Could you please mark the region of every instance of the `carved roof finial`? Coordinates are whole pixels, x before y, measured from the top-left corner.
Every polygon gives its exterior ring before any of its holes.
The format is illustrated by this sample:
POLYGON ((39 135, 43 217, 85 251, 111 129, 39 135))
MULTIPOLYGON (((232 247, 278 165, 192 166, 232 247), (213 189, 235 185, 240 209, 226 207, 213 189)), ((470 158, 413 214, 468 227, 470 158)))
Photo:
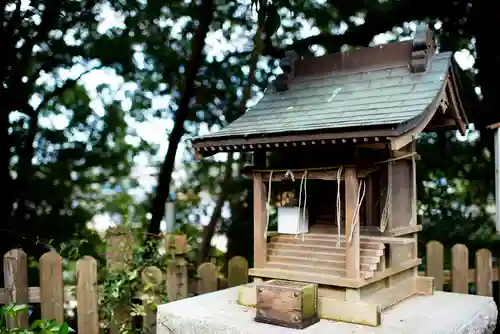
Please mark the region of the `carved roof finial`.
POLYGON ((429 58, 434 54, 435 50, 435 43, 432 31, 428 25, 424 23, 418 26, 416 30, 415 35, 413 39, 413 47, 411 57, 411 68, 413 73, 421 73, 426 71, 429 58))
POLYGON ((280 64, 283 74, 279 75, 276 79, 274 84, 278 92, 280 92, 288 90, 288 85, 290 81, 294 79, 295 73, 295 63, 300 57, 296 52, 292 50, 293 51, 285 51, 285 58, 281 59, 280 64))

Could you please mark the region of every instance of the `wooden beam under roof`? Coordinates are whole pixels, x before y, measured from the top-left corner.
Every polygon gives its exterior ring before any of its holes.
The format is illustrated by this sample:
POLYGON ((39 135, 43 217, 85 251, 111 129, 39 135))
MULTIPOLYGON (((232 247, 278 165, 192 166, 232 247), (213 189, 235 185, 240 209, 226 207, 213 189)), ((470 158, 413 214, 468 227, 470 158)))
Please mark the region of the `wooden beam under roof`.
MULTIPOLYGON (((306 138, 286 136, 274 138, 273 137, 267 138, 255 138, 250 145, 250 140, 228 140, 212 141, 197 145, 193 145, 196 150, 198 158, 208 157, 218 153, 239 152, 257 152, 263 150, 269 151, 287 149, 293 149, 305 146, 324 146, 354 144, 360 147, 379 149, 384 149, 389 147, 390 141, 383 136, 364 136, 344 138, 329 139, 311 139, 310 135, 306 138)), ((324 138, 324 136, 319 137, 324 138)))

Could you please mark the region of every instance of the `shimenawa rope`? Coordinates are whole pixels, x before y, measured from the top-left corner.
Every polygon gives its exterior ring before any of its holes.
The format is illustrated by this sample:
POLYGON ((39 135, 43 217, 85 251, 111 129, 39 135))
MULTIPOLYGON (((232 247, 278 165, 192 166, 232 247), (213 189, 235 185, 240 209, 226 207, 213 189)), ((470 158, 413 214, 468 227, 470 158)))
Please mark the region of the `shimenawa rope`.
POLYGON ((271 171, 269 177, 268 192, 266 208, 266 227, 264 233, 264 239, 267 239, 267 233, 269 224, 270 216, 270 212, 269 214, 270 209, 271 193, 271 189, 272 181, 273 171, 271 171))
POLYGON ((380 226, 379 228, 380 232, 384 232, 387 226, 390 219, 391 219, 392 205, 392 170, 392 162, 391 160, 388 164, 388 181, 386 194, 386 198, 384 207, 380 220, 380 226))
MULTIPOLYGON (((302 201, 302 191, 304 188, 304 206, 302 214, 303 221, 305 223, 307 199, 307 175, 309 170, 327 170, 337 168, 337 197, 336 202, 337 212, 337 247, 340 243, 340 230, 341 212, 340 189, 340 180, 343 169, 343 165, 336 167, 327 167, 303 169, 285 170, 285 177, 291 177, 295 182, 293 171, 304 171, 301 180, 299 194, 299 200, 296 231, 296 239, 300 231, 300 221, 302 201)), ((384 232, 387 227, 388 223, 391 218, 392 204, 392 162, 412 157, 412 168, 414 183, 416 179, 416 171, 415 152, 406 155, 378 162, 375 164, 387 163, 388 167, 388 178, 385 205, 380 220, 380 224, 379 231, 384 232)), ((358 202, 355 209, 350 235, 349 242, 352 240, 352 235, 360 208, 365 195, 366 185, 362 179, 358 188, 358 202), (361 186, 363 186, 363 192, 360 199, 361 186)), ((269 211, 270 205, 272 177, 275 170, 270 170, 267 204, 267 218, 264 236, 267 237, 267 231, 269 223, 269 211)), ((416 187, 415 185, 413 190, 412 213, 412 223, 416 225, 416 187)), ((269 170, 254 170, 257 171, 266 172, 269 170)), ((305 235, 302 232, 303 240, 305 235)))
POLYGON ((352 219, 350 228, 350 232, 348 242, 351 243, 353 237, 353 233, 358 220, 360 208, 362 204, 365 194, 366 189, 366 185, 364 180, 360 180, 360 182, 358 188, 356 204, 352 219), (363 189, 362 194, 361 193, 361 189, 363 189))
MULTIPOLYGON (((296 231, 295 238, 297 238, 299 233, 300 233, 300 225, 301 211, 302 191, 304 187, 304 206, 302 216, 303 220, 302 221, 303 225, 305 222, 306 211, 307 197, 307 176, 308 172, 309 171, 305 170, 301 178, 301 181, 299 189, 299 196, 298 211, 297 216, 296 231)), ((304 233, 302 233, 302 238, 304 242, 304 233)))

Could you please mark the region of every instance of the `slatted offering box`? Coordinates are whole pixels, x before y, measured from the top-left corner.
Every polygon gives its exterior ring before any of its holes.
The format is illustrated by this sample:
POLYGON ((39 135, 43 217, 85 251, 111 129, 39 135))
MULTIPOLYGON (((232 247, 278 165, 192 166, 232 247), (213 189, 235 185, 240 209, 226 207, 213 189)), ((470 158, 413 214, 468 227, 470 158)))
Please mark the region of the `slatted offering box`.
MULTIPOLYGON (((433 293, 433 277, 418 277, 417 233, 422 230, 417 218, 416 138, 421 132, 455 128, 464 134, 467 123, 465 109, 471 108, 469 96, 460 81, 461 71, 451 52, 436 53, 432 31, 425 25, 418 28, 413 40, 405 41, 311 58, 303 58, 290 52, 280 65, 284 73, 266 91, 262 99, 244 115, 220 131, 192 140, 199 156, 209 156, 219 152, 253 152, 253 166, 246 166, 243 173, 253 179, 254 213, 254 264, 248 274, 258 280, 277 279, 318 284, 319 317, 374 326, 380 325, 381 311, 413 295, 433 293), (278 209, 278 232, 267 232, 271 205, 287 205, 286 209, 278 209), (283 196, 285 183, 292 184, 283 196)), ((242 296, 251 296, 246 291, 256 286, 242 287, 242 296)), ((252 301, 239 298, 238 303, 252 306, 252 301)))
POLYGON ((303 329, 319 321, 317 310, 317 285, 308 283, 304 283, 280 280, 271 280, 257 285, 257 292, 256 315, 255 320, 258 322, 267 323, 297 329, 303 329))

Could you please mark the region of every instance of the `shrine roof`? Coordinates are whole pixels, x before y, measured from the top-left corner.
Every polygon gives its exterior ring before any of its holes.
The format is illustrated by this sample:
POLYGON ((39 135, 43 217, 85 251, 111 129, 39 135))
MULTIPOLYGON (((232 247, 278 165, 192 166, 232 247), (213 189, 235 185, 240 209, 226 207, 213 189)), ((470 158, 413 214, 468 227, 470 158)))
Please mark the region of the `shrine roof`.
MULTIPOLYGON (((446 98, 445 86, 449 82, 455 83, 454 74, 457 70, 452 52, 435 53, 433 48, 428 48, 424 65, 415 50, 415 42, 410 40, 402 42, 360 49, 313 58, 295 60, 293 64, 292 75, 267 89, 259 102, 240 117, 220 131, 194 139, 193 143, 196 148, 230 145, 240 145, 290 141, 290 135, 321 134, 317 139, 326 138, 362 137, 366 139, 372 135, 397 136, 409 131, 428 113, 433 113, 446 98), (424 68, 416 71, 419 66, 424 68)), ((466 122, 466 115, 456 107, 455 120, 466 122)), ((457 87, 449 91, 457 93, 457 87)), ((459 98, 454 94, 453 99, 459 98)))

